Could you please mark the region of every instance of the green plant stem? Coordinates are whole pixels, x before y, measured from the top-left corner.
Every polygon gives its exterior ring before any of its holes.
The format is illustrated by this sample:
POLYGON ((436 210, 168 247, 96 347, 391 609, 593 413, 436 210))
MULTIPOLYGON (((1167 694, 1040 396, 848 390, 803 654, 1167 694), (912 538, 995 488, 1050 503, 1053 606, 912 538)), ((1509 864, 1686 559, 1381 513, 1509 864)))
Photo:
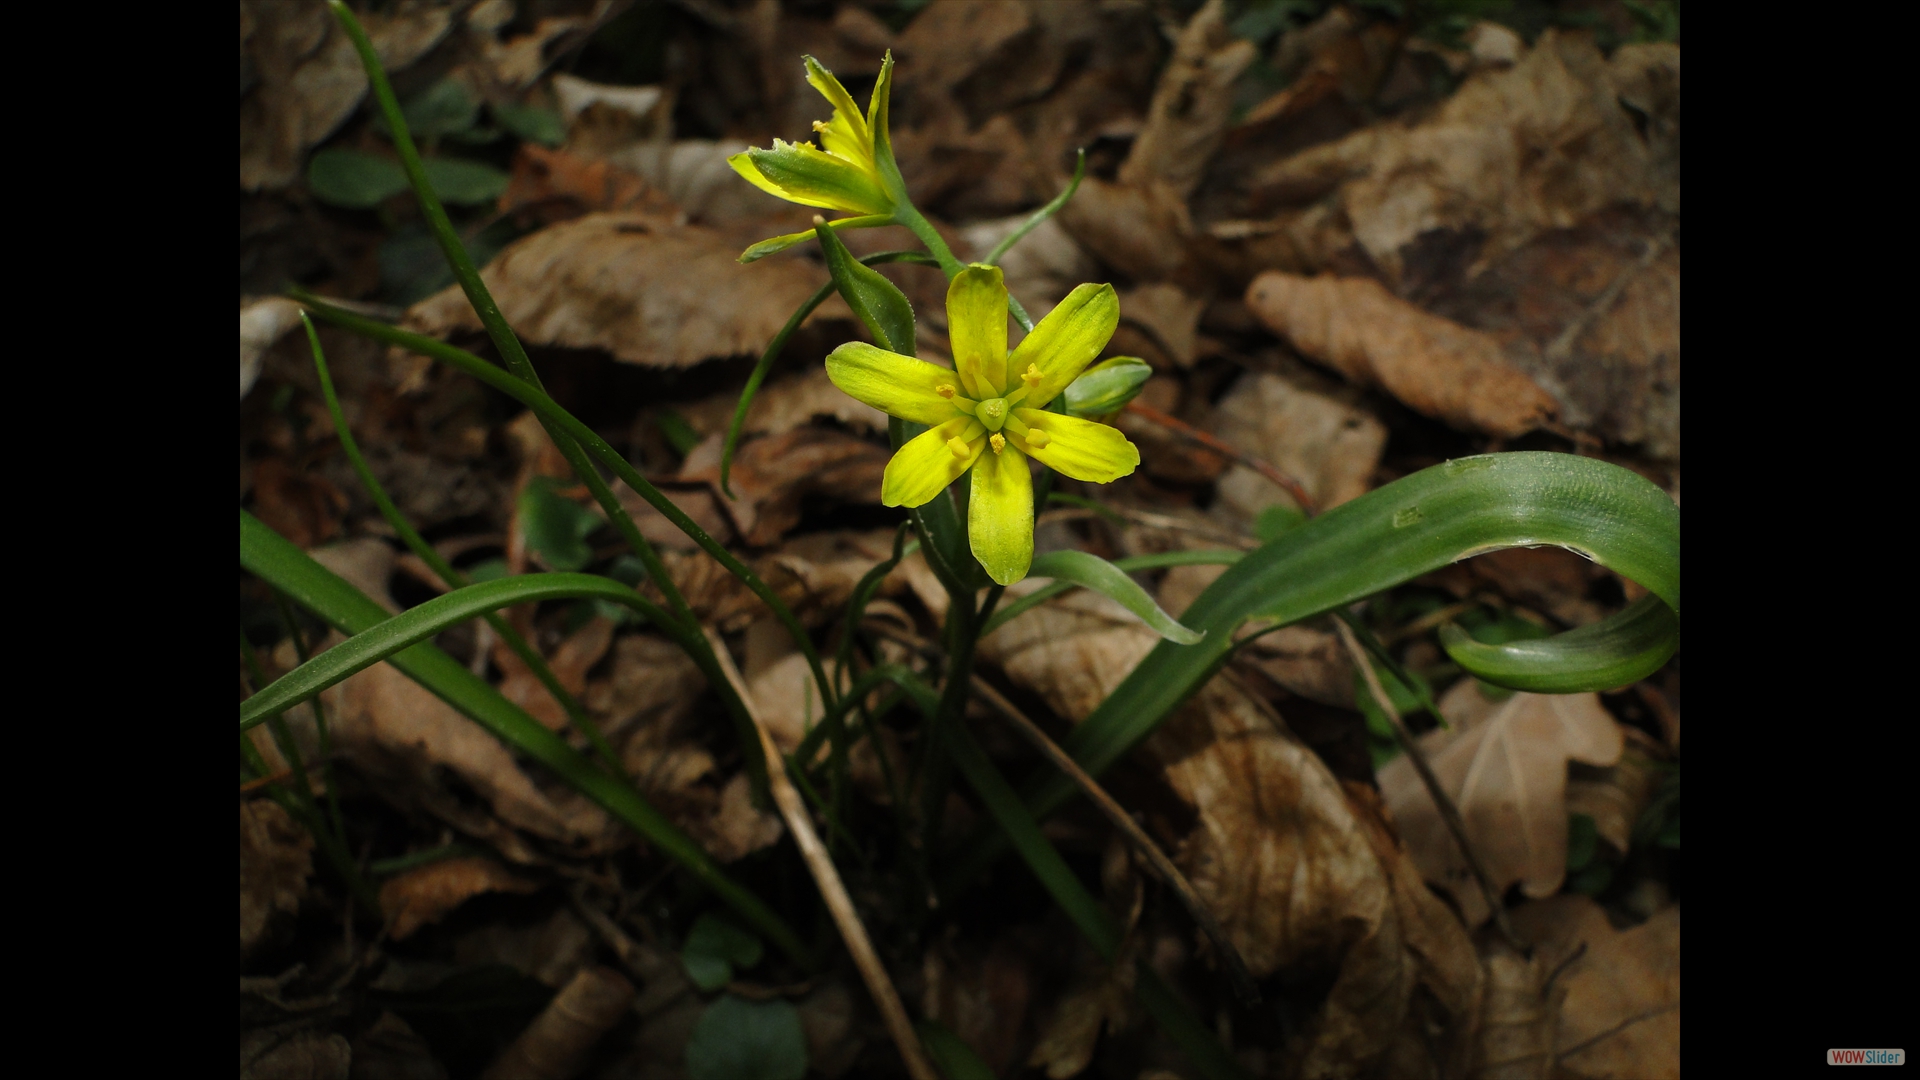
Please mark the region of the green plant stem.
MULTIPOLYGON (((754 573, 704 531, 596 433, 537 389, 476 356, 435 339, 394 328, 327 304, 299 289, 289 293, 317 316, 374 339, 394 344, 446 363, 516 399, 572 436, 659 512, 748 586, 772 611, 800 647, 827 702, 835 697, 812 641, 786 604, 754 573)), ((741 749, 758 793, 764 792, 766 764, 759 753, 757 736, 748 742, 752 727, 744 705, 730 689, 719 690, 743 743, 741 749)), ((717 690, 725 683, 710 648, 701 648, 693 641, 701 635, 682 626, 682 636, 676 637, 717 690)))
MULTIPOLYGON (((306 328, 320 386, 343 451, 379 512, 411 551, 427 565, 451 590, 469 585, 468 578, 435 550, 408 522, 368 466, 346 420, 315 328, 304 310, 300 314, 306 328)), ((497 636, 530 669, 614 776, 631 783, 615 752, 593 720, 570 692, 563 687, 545 660, 508 621, 493 612, 482 617, 497 636)))
MULTIPOLYGON (((323 702, 316 696, 310 703, 315 723, 318 757, 316 764, 326 789, 328 815, 334 834, 344 840, 345 833, 336 787, 331 781, 332 741, 323 702)), ((310 657, 310 649, 283 594, 275 590, 272 596, 300 662, 305 663, 310 657)), ((289 762, 300 790, 310 802, 314 799, 310 780, 296 754, 289 754, 289 762)), ((276 718, 273 736, 284 752, 295 749, 289 732, 280 718, 276 718)), ((248 657, 249 673, 258 687, 260 670, 252 648, 242 637, 243 648, 248 657)))
MULTIPOLYGON (((753 400, 788 341, 804 321, 835 289, 834 282, 828 281, 797 309, 771 341, 750 374, 740 397, 723 446, 721 464, 721 489, 728 498, 735 498, 730 486, 730 469, 753 400)), ((899 261, 938 265, 930 256, 918 251, 888 251, 862 257, 858 261, 869 266, 899 261)))
POLYGON ((910 201, 902 200, 896 204, 895 218, 898 223, 908 228, 925 246, 950 281, 965 269, 965 265, 956 258, 942 237, 910 201))

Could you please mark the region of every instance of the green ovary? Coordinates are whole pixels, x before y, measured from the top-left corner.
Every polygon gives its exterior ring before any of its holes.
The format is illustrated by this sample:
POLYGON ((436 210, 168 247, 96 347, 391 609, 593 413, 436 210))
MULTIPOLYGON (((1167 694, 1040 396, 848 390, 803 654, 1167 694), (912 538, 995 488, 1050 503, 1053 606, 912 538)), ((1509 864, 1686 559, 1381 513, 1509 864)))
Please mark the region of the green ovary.
POLYGON ((980 402, 976 409, 976 414, 989 432, 999 432, 1008 418, 1009 408, 1007 401, 1003 398, 993 398, 980 402))

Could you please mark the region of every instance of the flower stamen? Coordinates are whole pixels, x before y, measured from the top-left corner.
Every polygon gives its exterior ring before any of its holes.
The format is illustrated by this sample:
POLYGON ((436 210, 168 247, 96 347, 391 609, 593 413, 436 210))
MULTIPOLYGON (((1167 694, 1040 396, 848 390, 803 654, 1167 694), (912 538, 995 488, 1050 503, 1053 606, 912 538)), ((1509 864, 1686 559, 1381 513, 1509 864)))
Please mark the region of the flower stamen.
POLYGON ((1003 450, 1006 444, 1006 439, 1001 433, 994 433, 989 439, 992 449, 996 454, 1000 454, 1003 450))
POLYGON ((965 459, 972 450, 966 441, 956 435, 947 441, 946 445, 952 453, 956 459, 965 459))

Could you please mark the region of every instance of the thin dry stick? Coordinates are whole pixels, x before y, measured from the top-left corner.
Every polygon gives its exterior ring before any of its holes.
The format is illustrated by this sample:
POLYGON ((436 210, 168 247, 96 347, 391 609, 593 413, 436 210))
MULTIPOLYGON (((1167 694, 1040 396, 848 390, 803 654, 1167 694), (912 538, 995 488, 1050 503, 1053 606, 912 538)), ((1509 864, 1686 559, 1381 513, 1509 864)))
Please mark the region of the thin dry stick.
POLYGON ((1056 767, 1068 775, 1122 833, 1170 887, 1214 945, 1222 959, 1235 994, 1245 1005, 1257 1004, 1262 998, 1239 952, 1197 894, 1192 885, 1131 816, 1049 736, 977 673, 972 682, 974 691, 998 711, 1056 767))
POLYGON ((270 775, 256 778, 245 782, 240 785, 240 796, 245 796, 272 785, 287 782, 293 775, 293 770, 289 768, 270 775))
POLYGON ((1372 698, 1389 720, 1400 744, 1440 812, 1440 816, 1462 852, 1490 908, 1497 932, 1511 946, 1523 955, 1528 955, 1528 948, 1517 935, 1507 919, 1502 901, 1488 874, 1468 840, 1463 821, 1455 804, 1442 788, 1422 748, 1417 744, 1385 690, 1352 630, 1344 621, 1335 619, 1335 623, 1343 643, 1364 679, 1372 698))
POLYGON ((770 791, 802 855, 909 1071, 914 1080, 941 1080, 925 1054, 898 993, 874 949, 831 858, 812 825, 805 806, 782 765, 784 760, 722 640, 712 628, 704 629, 723 674, 736 691, 758 733, 768 765, 767 771, 770 791))
POLYGON ((1287 492, 1296 502, 1304 514, 1312 518, 1317 512, 1315 503, 1299 480, 1279 471, 1276 467, 1260 458, 1237 449, 1208 433, 1193 427, 1174 417, 1135 400, 1126 406, 1126 410, 1164 427, 1176 434, 1252 469, 1287 492))

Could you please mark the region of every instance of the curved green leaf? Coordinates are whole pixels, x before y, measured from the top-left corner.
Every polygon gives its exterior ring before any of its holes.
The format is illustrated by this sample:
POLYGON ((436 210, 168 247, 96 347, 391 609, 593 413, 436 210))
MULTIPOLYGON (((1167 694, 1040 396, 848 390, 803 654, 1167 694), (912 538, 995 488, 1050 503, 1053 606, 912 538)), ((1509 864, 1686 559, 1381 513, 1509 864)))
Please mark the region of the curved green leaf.
MULTIPOLYGON (((1679 509, 1665 492, 1635 473, 1603 461, 1556 453, 1522 452, 1469 457, 1430 467, 1324 513, 1248 554, 1216 580, 1181 616, 1186 625, 1208 632, 1207 640, 1194 646, 1158 645, 1062 744, 1095 777, 1146 737, 1226 661, 1235 644, 1235 630, 1252 618, 1283 626, 1351 603, 1461 559, 1504 548, 1547 545, 1567 547, 1638 582, 1679 612, 1679 509)), ((1026 787, 1028 805, 1043 817, 1074 796, 1073 781, 1049 768, 1026 787)), ((999 839, 985 836, 953 864, 953 882, 966 880, 985 867, 1004 847, 999 839)))
MULTIPOLYGON (((1175 551, 1128 557, 1113 561, 1110 565, 1125 572, 1189 565, 1231 565, 1244 556, 1244 552, 1228 549, 1175 551)), ((1003 607, 990 618, 981 632, 983 638, 1020 614, 1054 597, 1079 586, 1078 582, 1061 579, 1034 591, 1003 607)), ((1052 498, 1059 501, 1067 498, 1056 494, 1052 498)), ((1037 570, 1031 576, 1040 576, 1037 570)))
POLYGON ((989 265, 998 265, 1000 259, 1016 244, 1034 229, 1057 212, 1072 198, 1085 175, 1085 151, 1081 148, 1077 154, 1076 166, 1069 184, 1060 194, 1036 211, 1012 233, 997 244, 982 261, 989 265))
POLYGON ((430 158, 423 162, 424 174, 442 200, 452 203, 466 205, 490 202, 497 199, 505 190, 511 178, 504 171, 482 163, 452 158, 430 158))
POLYGON ((352 675, 446 629, 501 608, 553 599, 598 598, 634 608, 657 622, 664 617, 657 607, 623 584, 601 576, 572 573, 553 573, 516 576, 470 585, 438 597, 367 628, 294 669, 240 704, 242 731, 307 700, 352 675))
POLYGON ((904 356, 916 356, 914 315, 908 298, 890 281, 854 257, 828 224, 817 218, 815 229, 834 284, 856 316, 873 336, 878 347, 904 356))
POLYGON ((1136 581, 1112 563, 1088 552, 1076 550, 1059 550, 1035 557, 1028 576, 1053 578, 1096 591, 1119 603, 1166 640, 1184 645, 1196 644, 1208 635, 1204 630, 1196 632, 1169 616, 1136 581))
POLYGON ((1636 682, 1656 672, 1679 647, 1679 616, 1658 597, 1650 594, 1603 621, 1546 638, 1492 645, 1480 643, 1451 622, 1440 629, 1441 642, 1452 659, 1471 674, 1496 685, 1538 693, 1576 693, 1609 689, 1636 682))
MULTIPOLYGON (((747 923, 802 966, 813 966, 813 954, 781 916, 725 873, 704 850, 627 784, 594 768, 583 755, 445 652, 423 641, 392 655, 388 662, 502 742, 545 767, 635 831, 709 887, 747 923)), ((240 564, 342 633, 358 635, 391 618, 379 605, 244 510, 240 512, 240 564)))
POLYGON ((328 148, 315 153, 308 162, 307 186, 316 198, 333 205, 358 209, 370 208, 408 189, 407 176, 400 164, 390 158, 363 151, 344 148, 328 148))

